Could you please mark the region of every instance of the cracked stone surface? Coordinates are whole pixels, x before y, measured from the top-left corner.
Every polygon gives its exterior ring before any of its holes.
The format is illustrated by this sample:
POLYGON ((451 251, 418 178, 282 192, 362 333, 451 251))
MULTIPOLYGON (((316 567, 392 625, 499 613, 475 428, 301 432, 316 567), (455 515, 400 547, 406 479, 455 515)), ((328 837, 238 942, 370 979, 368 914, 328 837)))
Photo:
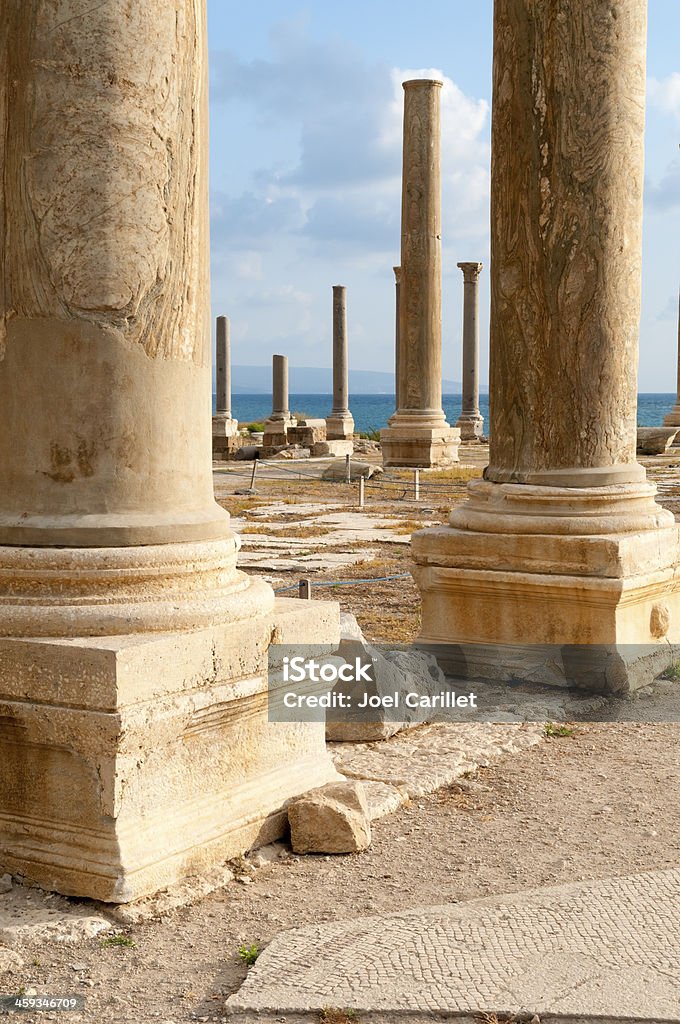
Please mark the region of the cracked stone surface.
MULTIPOLYGON (((41 890, 16 886, 8 893, 0 897, 0 945, 13 946, 29 942, 45 941, 67 943, 76 943, 110 929, 111 921, 89 909, 82 908, 63 897, 46 893, 41 890)), ((6 956, 5 950, 0 950, 6 956)))
POLYGON ((518 752, 541 741, 544 731, 543 725, 445 723, 426 725, 383 741, 363 744, 335 743, 328 745, 337 770, 347 777, 376 782, 392 787, 398 793, 411 798, 433 792, 487 763, 492 756, 518 752))
POLYGON ((680 868, 605 880, 532 890, 527 892, 411 911, 310 926, 282 933, 265 949, 239 991, 226 1004, 229 1014, 263 1012, 298 1013, 334 1006, 352 1007, 355 1012, 498 1013, 558 1014, 564 1017, 680 1021, 680 966, 677 955, 677 935, 680 922, 680 868))

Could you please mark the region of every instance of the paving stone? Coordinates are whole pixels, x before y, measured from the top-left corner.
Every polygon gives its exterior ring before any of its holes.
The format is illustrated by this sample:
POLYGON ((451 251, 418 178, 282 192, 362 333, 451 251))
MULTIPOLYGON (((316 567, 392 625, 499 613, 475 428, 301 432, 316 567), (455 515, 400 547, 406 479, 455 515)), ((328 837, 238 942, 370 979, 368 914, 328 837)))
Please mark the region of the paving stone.
POLYGON ((680 965, 677 955, 677 936, 680 925, 680 868, 613 879, 532 890, 527 892, 405 912, 309 926, 282 933, 263 952, 238 993, 227 999, 227 1013, 303 1013, 329 1006, 351 1006, 355 1012, 475 1013, 559 1015, 560 1019, 590 1018, 680 1021, 680 965))

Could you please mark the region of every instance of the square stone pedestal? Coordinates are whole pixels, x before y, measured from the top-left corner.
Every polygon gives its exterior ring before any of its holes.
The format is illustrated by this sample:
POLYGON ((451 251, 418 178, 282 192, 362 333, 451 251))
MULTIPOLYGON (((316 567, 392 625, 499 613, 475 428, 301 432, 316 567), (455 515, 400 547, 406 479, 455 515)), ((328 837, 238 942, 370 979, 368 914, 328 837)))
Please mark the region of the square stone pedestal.
POLYGON ((434 428, 394 425, 381 430, 380 437, 384 466, 414 467, 429 468, 448 465, 459 461, 458 451, 461 438, 459 429, 450 427, 434 428))
POLYGON ((234 457, 235 453, 242 445, 242 439, 238 430, 238 420, 217 415, 212 417, 212 456, 214 461, 226 461, 234 457))
POLYGON ((339 641, 339 609, 335 603, 314 602, 313 617, 306 602, 278 599, 272 612, 255 619, 193 632, 76 639, 1 639, 0 648, 0 870, 24 875, 47 889, 114 902, 129 902, 281 836, 285 828, 287 800, 338 777, 325 748, 323 724, 268 723, 267 653, 270 642, 327 644, 332 651, 339 641))
POLYGON ((632 534, 573 536, 487 533, 446 527, 425 530, 413 534, 414 575, 422 596, 422 628, 418 643, 439 652, 448 672, 465 677, 498 680, 524 680, 546 684, 578 686, 598 692, 627 692, 647 684, 673 660, 673 645, 680 644, 680 526, 632 534))

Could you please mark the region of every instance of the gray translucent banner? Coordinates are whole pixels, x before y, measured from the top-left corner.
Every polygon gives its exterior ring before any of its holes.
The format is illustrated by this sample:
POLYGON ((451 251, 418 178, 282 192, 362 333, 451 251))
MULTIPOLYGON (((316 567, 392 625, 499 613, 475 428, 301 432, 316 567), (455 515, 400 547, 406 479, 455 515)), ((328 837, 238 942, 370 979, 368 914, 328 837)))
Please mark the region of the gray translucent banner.
POLYGON ((282 722, 373 723, 559 721, 605 722, 609 721, 680 722, 680 648, 669 645, 432 645, 425 647, 372 644, 350 638, 329 654, 328 645, 271 645, 269 653, 268 720, 282 722))

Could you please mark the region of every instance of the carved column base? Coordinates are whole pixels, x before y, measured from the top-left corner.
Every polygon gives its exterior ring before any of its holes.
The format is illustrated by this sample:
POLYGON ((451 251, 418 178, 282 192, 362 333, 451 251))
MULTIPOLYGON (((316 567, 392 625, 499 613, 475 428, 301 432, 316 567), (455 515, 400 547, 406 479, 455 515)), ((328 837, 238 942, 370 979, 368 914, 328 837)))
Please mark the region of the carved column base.
POLYGON ((455 425, 460 431, 462 441, 478 441, 483 434, 484 418, 479 414, 462 414, 458 419, 455 425))
POLYGON ((388 428, 381 430, 380 437, 384 466, 396 466, 430 468, 449 465, 459 461, 458 450, 460 443, 460 432, 458 428, 451 428, 442 414, 424 415, 398 412, 390 418, 388 428))
POLYGON ((451 517, 449 526, 414 533, 412 542, 416 579, 423 599, 421 645, 438 645, 449 668, 460 674, 479 678, 532 681, 558 685, 575 685, 600 692, 628 691, 646 684, 673 659, 670 644, 680 643, 680 531, 672 515, 654 502, 655 489, 648 483, 587 489, 499 485, 474 480, 469 487, 470 497, 451 517))
POLYGON ((64 894, 124 903, 159 890, 281 836, 286 828, 285 803, 300 793, 338 777, 324 746, 324 725, 268 722, 267 655, 270 642, 325 644, 332 651, 340 638, 337 604, 315 603, 313 620, 297 600, 278 600, 271 609, 199 630, 97 637, 0 639, 0 862, 4 868, 64 894))
MULTIPOLYGON (((664 417, 663 425, 667 427, 680 427, 680 402, 679 400, 669 414, 664 417)), ((672 446, 680 446, 680 434, 676 436, 672 446)))
POLYGON ((326 418, 326 440, 352 441, 354 433, 355 425, 354 420, 351 414, 332 414, 326 418))

